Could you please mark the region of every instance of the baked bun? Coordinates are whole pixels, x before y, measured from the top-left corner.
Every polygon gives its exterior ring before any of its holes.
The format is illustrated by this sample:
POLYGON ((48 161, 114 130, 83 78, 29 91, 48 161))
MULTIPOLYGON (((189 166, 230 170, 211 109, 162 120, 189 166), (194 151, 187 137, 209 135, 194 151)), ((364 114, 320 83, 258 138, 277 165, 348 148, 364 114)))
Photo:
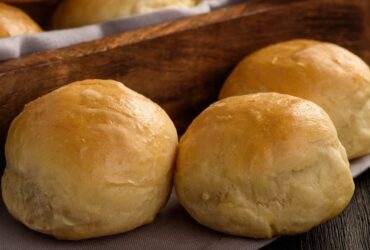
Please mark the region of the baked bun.
POLYGON ((13 122, 9 130, 5 149, 7 164, 2 180, 2 193, 5 204, 11 214, 31 229, 66 240, 77 240, 114 234, 125 232, 153 221, 160 208, 164 206, 170 194, 174 160, 177 144, 177 132, 171 120, 161 108, 145 97, 125 87, 121 83, 107 80, 87 80, 67 85, 28 104, 23 111, 13 122))
POLYGON ((42 31, 38 24, 31 19, 26 13, 19 9, 1 2, 0 3, 0 38, 20 35, 34 33, 42 31))
POLYGON ((354 191, 354 187, 345 150, 338 139, 334 125, 326 113, 318 106, 311 102, 295 97, 272 93, 257 94, 226 98, 212 105, 200 114, 192 123, 180 141, 175 176, 175 185, 178 199, 194 219, 200 223, 215 230, 235 235, 257 238, 264 238, 280 235, 301 233, 339 214, 349 203, 354 191))
POLYGON ((107 1, 97 0, 62 0, 55 13, 52 20, 52 26, 54 29, 58 29, 75 27, 98 23, 114 19, 126 17, 133 15, 146 13, 161 9, 172 7, 181 8, 188 8, 196 6, 201 0, 124 0, 126 1, 118 0, 111 0, 107 1))
POLYGON ((277 92, 296 96, 310 100, 321 106, 329 115, 337 129, 340 140, 346 149, 350 160, 370 153, 370 69, 360 58, 345 49, 333 44, 309 40, 292 40, 267 47, 252 54, 240 62, 226 81, 220 93, 220 98, 259 92, 277 92))
POLYGON ((32 3, 43 2, 47 2, 56 1, 54 0, 3 0, 3 2, 5 2, 15 4, 25 4, 32 3))

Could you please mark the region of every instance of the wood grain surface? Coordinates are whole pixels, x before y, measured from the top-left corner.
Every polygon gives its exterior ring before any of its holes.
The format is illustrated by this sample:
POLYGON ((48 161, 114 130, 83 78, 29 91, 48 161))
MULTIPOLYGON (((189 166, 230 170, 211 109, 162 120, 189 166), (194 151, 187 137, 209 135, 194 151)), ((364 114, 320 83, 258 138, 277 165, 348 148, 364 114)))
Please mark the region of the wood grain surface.
MULTIPOLYGON (((22 109, 24 104, 69 82, 90 78, 107 78, 121 81, 131 88, 147 96, 162 106, 169 113, 181 134, 194 117, 216 99, 219 90, 224 80, 238 61, 253 51, 269 44, 295 38, 308 38, 334 42, 351 50, 370 63, 370 0, 256 0, 240 5, 220 10, 204 15, 111 36, 100 40, 85 43, 67 48, 32 55, 18 59, 0 63, 0 145, 4 145, 7 130, 11 121, 22 109)), ((340 217, 331 221, 304 235, 283 238, 273 245, 271 249, 369 249, 369 212, 370 198, 369 194, 370 178, 368 173, 357 180, 356 196, 349 209, 340 217)))
POLYGON ((370 250, 370 172, 369 170, 355 180, 356 188, 355 194, 348 208, 339 216, 326 223, 319 226, 307 233, 294 236, 283 237, 263 249, 265 250, 273 250, 277 249, 292 250, 339 250, 343 249, 348 250, 370 250))

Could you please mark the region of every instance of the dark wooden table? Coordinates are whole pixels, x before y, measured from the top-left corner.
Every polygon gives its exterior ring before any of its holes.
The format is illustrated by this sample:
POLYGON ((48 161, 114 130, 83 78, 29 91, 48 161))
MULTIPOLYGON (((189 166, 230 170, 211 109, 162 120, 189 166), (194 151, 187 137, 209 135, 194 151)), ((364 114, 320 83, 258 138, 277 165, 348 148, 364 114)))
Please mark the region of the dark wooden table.
POLYGON ((356 188, 355 194, 348 208, 339 216, 319 226, 304 234, 293 236, 282 237, 270 245, 264 248, 264 250, 284 249, 285 250, 295 249, 310 250, 328 250, 333 249, 337 250, 341 249, 356 250, 370 250, 370 172, 369 170, 355 180, 356 188))

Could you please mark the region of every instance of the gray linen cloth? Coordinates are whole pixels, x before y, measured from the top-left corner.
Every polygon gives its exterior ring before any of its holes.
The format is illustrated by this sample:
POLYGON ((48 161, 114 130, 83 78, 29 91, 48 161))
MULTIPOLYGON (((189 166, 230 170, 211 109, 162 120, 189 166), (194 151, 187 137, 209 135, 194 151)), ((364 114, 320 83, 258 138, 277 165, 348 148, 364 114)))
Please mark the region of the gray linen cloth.
MULTIPOLYGON (((224 249, 231 250, 255 250, 263 247, 277 239, 257 240, 246 238, 232 236, 217 232, 200 225, 192 219, 177 201, 174 191, 169 201, 165 208, 161 210, 157 218, 152 224, 146 225, 132 231, 118 235, 76 242, 60 241, 48 236, 37 233, 30 230, 12 218, 7 211, 1 199, 0 200, 0 250, 19 250, 23 249, 32 250, 46 249, 44 250, 87 249, 91 250, 100 249, 106 250, 117 249, 137 250, 140 249, 163 250, 171 249, 182 250, 220 250, 224 249)), ((351 167, 352 174, 356 177, 366 170, 370 164, 370 156, 366 156, 352 162, 351 167)))

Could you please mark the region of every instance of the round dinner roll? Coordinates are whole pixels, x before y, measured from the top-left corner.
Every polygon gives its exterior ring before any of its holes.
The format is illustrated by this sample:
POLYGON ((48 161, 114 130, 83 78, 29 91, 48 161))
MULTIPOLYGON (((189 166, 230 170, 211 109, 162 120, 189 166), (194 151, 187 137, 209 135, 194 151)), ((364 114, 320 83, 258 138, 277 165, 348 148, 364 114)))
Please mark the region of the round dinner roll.
POLYGON ((3 38, 7 37, 20 35, 34 33, 42 31, 38 24, 31 19, 26 13, 19 9, 1 2, 0 3, 0 38, 3 38))
POLYGON ((2 180, 2 195, 8 211, 17 219, 33 230, 54 236, 59 239, 77 240, 126 232, 142 225, 152 222, 159 211, 167 202, 172 187, 172 177, 178 139, 176 129, 167 114, 157 105, 145 97, 127 88, 119 82, 108 80, 86 80, 73 83, 52 92, 26 105, 23 111, 12 123, 8 133, 5 150, 7 164, 2 180))
POLYGON ((339 214, 349 203, 354 191, 354 184, 345 150, 338 139, 335 127, 326 113, 318 106, 311 102, 293 96, 271 93, 257 94, 226 98, 211 105, 194 120, 180 141, 175 176, 176 193, 180 202, 195 220, 204 225, 218 231, 234 235, 258 238, 267 238, 271 236, 301 233, 339 214))
POLYGON ((358 57, 347 50, 334 44, 308 40, 293 40, 269 46, 254 53, 242 60, 226 81, 220 93, 220 98, 259 92, 277 92, 296 96, 310 100, 321 106, 329 115, 337 129, 339 138, 346 149, 350 160, 370 153, 370 67, 358 57))
POLYGON ((62 0, 57 9, 52 19, 52 28, 57 29, 69 28, 98 23, 119 18, 127 17, 133 15, 146 13, 161 9, 172 7, 179 8, 190 8, 196 6, 201 0, 124 0, 126 1, 118 0, 62 0))
POLYGON ((54 0, 3 0, 3 2, 5 2, 15 4, 25 4, 34 3, 43 2, 47 2, 56 1, 54 0))

